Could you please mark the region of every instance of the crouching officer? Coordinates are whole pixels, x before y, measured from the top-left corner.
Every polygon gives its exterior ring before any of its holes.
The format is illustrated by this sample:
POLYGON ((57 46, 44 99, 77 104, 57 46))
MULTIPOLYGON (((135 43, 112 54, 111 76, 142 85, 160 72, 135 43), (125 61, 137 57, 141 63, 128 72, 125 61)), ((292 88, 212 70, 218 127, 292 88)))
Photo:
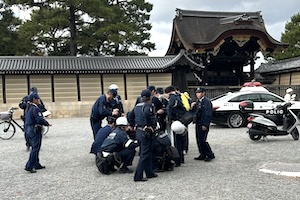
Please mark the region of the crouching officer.
MULTIPOLYGON (((126 131, 128 130, 128 122, 126 117, 118 117, 116 121, 116 127, 107 137, 104 141, 101 147, 102 152, 102 156, 105 157, 112 153, 116 153, 120 156, 122 165, 119 170, 120 173, 131 173, 134 171, 127 167, 131 165, 134 158, 135 153, 135 149, 138 145, 138 142, 131 139, 129 137, 126 131)), ((115 171, 114 167, 110 170, 115 171)))
POLYGON ((153 140, 155 135, 155 131, 157 124, 155 113, 156 113, 154 108, 151 102, 151 90, 143 90, 141 93, 141 103, 138 103, 135 107, 128 115, 129 120, 131 127, 135 127, 136 131, 136 137, 140 144, 140 157, 135 173, 134 177, 134 181, 145 181, 148 179, 143 178, 143 172, 145 171, 147 178, 153 178, 158 176, 153 172, 152 161, 152 156, 153 140))
POLYGON ((25 121, 26 133, 32 146, 32 148, 30 154, 29 159, 25 167, 25 170, 31 172, 29 173, 34 173, 39 169, 44 169, 45 167, 40 164, 39 159, 39 152, 41 147, 42 137, 42 126, 51 126, 44 118, 39 107, 38 108, 39 101, 39 97, 37 93, 33 93, 29 95, 29 100, 30 102, 28 107, 25 112, 25 121))

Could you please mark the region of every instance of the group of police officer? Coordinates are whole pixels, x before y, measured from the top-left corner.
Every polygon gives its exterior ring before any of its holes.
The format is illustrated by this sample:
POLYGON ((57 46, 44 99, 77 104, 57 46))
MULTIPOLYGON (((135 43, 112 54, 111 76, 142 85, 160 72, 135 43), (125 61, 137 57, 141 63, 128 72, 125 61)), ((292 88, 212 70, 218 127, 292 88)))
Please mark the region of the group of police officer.
MULTIPOLYGON (((182 115, 187 112, 180 97, 181 95, 179 89, 174 86, 170 86, 164 89, 151 86, 141 92, 141 94, 137 99, 134 108, 125 116, 121 99, 118 93, 118 85, 112 84, 105 93, 98 98, 93 106, 90 118, 91 126, 93 131, 94 141, 90 152, 96 154, 96 163, 99 171, 105 170, 105 174, 116 171, 115 166, 119 167, 119 173, 133 173, 133 170, 128 168, 132 163, 136 152, 135 148, 139 146, 139 159, 134 176, 134 181, 147 181, 148 179, 157 177, 156 170, 157 159, 154 158, 155 156, 153 147, 158 137, 167 135, 168 140, 174 139, 174 144, 180 156, 175 161, 175 166, 180 166, 184 161, 184 149, 187 150, 186 145, 187 127, 180 123, 182 115), (106 117, 108 124, 101 128, 102 121, 106 117), (177 132, 177 127, 175 127, 177 123, 182 125, 183 129, 177 132), (105 158, 114 158, 112 161, 105 158), (106 165, 99 161, 105 161, 106 165)), ((190 112, 194 117, 194 121, 196 124, 196 135, 198 148, 200 155, 194 159, 199 160, 209 161, 215 158, 214 154, 206 140, 212 115, 212 106, 210 100, 206 97, 204 88, 198 88, 195 92, 197 97, 197 101, 193 102, 189 98, 190 108, 190 112)))

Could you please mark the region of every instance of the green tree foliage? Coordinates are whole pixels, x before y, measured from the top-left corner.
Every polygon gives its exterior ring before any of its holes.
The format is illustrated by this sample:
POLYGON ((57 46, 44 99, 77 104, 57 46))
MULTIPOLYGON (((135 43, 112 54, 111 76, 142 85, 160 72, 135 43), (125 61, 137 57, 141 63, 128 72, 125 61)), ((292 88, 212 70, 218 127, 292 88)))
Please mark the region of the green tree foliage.
POLYGON ((0 39, 0 55, 3 56, 7 56, 18 55, 19 49, 19 42, 18 44, 19 38, 17 32, 16 32, 18 28, 21 23, 21 21, 15 17, 14 18, 13 11, 2 2, 0 2, 0 39))
MULTIPOLYGON (((147 3, 143 0, 62 0, 58 1, 52 0, 5 0, 5 2, 11 5, 16 5, 23 9, 31 10, 31 19, 27 21, 19 28, 24 41, 30 42, 34 46, 31 50, 33 55, 74 55, 82 54, 89 55, 129 55, 146 54, 155 48, 155 45, 149 41, 150 36, 149 32, 152 27, 148 22, 152 8, 152 4, 147 3)), ((28 47, 28 43, 24 46, 28 47)))
POLYGON ((275 57, 276 60, 288 59, 289 58, 296 57, 300 56, 300 13, 297 14, 292 16, 290 22, 286 23, 285 27, 285 31, 286 32, 282 33, 281 40, 284 44, 285 43, 289 44, 289 46, 284 52, 276 54, 275 57))

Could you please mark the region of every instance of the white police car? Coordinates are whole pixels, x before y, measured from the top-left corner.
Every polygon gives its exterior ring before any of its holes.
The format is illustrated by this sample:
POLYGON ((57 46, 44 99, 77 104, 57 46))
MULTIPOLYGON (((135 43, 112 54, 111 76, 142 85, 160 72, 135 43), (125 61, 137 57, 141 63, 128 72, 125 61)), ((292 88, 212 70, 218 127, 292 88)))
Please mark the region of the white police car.
MULTIPOLYGON (((247 118, 249 113, 244 112, 240 111, 239 106, 240 102, 249 100, 253 102, 254 106, 253 112, 258 113, 263 113, 269 118, 277 124, 280 125, 283 121, 282 117, 283 111, 276 109, 276 106, 284 102, 284 98, 278 95, 268 91, 267 89, 263 87, 258 84, 256 86, 243 84, 247 87, 240 88, 242 89, 237 92, 229 92, 216 97, 211 99, 213 106, 213 117, 212 122, 218 124, 224 124, 232 128, 237 128, 246 125, 247 118)), ((300 101, 293 101, 291 108, 296 114, 300 113, 300 101)))

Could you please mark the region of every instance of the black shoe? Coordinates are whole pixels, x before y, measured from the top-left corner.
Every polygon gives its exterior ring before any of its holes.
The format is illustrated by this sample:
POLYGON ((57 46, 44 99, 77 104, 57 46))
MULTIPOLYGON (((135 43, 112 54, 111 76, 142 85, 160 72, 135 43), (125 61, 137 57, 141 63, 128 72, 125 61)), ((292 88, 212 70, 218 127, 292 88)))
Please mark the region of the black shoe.
POLYGON ((154 178, 158 177, 158 175, 154 173, 154 174, 150 176, 145 176, 148 178, 154 178))
POLYGON ((143 179, 134 179, 135 182, 143 182, 148 180, 145 178, 141 178, 143 179))
POLYGON ((34 168, 37 170, 42 169, 45 169, 47 167, 40 165, 34 168))
POLYGON ((31 173, 36 173, 36 170, 35 169, 31 169, 25 168, 25 170, 31 173))
POLYGON ((130 169, 126 167, 121 168, 119 169, 119 173, 133 173, 133 170, 130 169))
POLYGON ((206 156, 204 159, 204 161, 208 162, 215 158, 215 156, 213 155, 211 156, 206 156))
POLYGON ((194 158, 194 160, 203 160, 207 157, 205 157, 201 155, 199 156, 194 158))
POLYGON ((118 170, 114 168, 111 168, 110 171, 112 172, 116 172, 118 170))

